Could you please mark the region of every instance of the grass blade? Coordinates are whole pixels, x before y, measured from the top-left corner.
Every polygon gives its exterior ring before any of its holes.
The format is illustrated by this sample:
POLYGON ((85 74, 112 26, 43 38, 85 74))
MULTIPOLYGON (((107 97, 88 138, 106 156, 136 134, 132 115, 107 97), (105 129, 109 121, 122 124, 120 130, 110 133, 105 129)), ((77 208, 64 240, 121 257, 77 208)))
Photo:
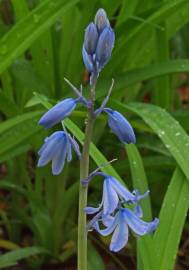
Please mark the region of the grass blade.
POLYGON ((77 0, 72 0, 68 2, 60 0, 44 0, 40 5, 21 20, 0 40, 0 74, 8 67, 9 67, 16 58, 22 54, 23 54, 26 49, 30 47, 33 42, 46 30, 52 25, 53 25, 58 18, 71 7, 79 1, 77 0))
POLYGON ((155 248, 154 264, 156 265, 156 270, 171 270, 174 268, 174 264, 181 235, 188 209, 189 205, 189 184, 185 176, 181 170, 178 167, 175 171, 164 200, 161 210, 159 218, 160 218, 160 224, 154 236, 155 248))

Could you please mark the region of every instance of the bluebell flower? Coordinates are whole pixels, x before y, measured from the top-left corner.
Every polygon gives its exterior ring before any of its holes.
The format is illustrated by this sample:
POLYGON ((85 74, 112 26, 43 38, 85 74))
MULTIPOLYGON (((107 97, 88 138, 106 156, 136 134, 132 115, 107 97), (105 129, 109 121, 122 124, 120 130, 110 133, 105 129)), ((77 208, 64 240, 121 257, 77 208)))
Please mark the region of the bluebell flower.
POLYGON ((140 195, 134 191, 133 193, 132 193, 118 181, 118 180, 111 176, 101 173, 104 177, 103 190, 102 200, 99 206, 100 207, 87 207, 84 209, 87 214, 94 214, 102 210, 103 215, 107 215, 111 214, 115 211, 118 206, 120 201, 124 203, 136 203, 143 198, 147 196, 149 192, 147 191, 144 195, 140 195))
POLYGON ((149 233, 153 232, 157 227, 159 223, 159 219, 155 218, 152 222, 146 222, 141 219, 135 212, 127 208, 120 208, 113 218, 113 216, 108 216, 101 219, 99 215, 97 220, 92 224, 91 224, 94 229, 100 234, 103 236, 105 236, 109 235, 113 233, 110 245, 110 250, 114 252, 118 252, 119 251, 124 247, 125 247, 128 241, 129 229, 128 231, 129 227, 137 236, 142 236, 149 233), (99 225, 100 220, 102 220, 102 222, 106 227, 105 229, 101 229, 99 225))
POLYGON ((57 131, 50 136, 45 139, 45 142, 41 148, 38 153, 40 157, 37 166, 40 167, 44 166, 50 162, 51 160, 52 162, 52 171, 53 175, 59 175, 62 170, 64 166, 66 158, 69 163, 72 159, 72 148, 74 149, 80 159, 81 154, 80 153, 79 147, 77 143, 67 132, 61 131, 57 131))
POLYGON ((75 108, 78 102, 79 102, 79 98, 75 99, 71 98, 68 98, 60 102, 54 106, 48 111, 43 115, 39 121, 39 124, 44 126, 45 128, 49 128, 60 122, 64 119, 70 115, 75 108))
POLYGON ((131 143, 135 143, 136 141, 136 139, 133 128, 132 127, 122 114, 109 108, 105 108, 104 110, 108 115, 108 124, 111 129, 117 136, 122 143, 130 144, 131 143))
MULTIPOLYGON (((85 65, 87 69, 91 74, 92 78, 94 74, 96 78, 97 76, 100 71, 108 61, 110 58, 112 50, 114 46, 115 35, 113 30, 110 26, 110 24, 105 11, 103 9, 99 9, 95 17, 95 23, 91 22, 88 26, 85 31, 85 35, 84 40, 82 51, 83 59, 85 65)), ((91 84, 93 80, 91 78, 91 84)))

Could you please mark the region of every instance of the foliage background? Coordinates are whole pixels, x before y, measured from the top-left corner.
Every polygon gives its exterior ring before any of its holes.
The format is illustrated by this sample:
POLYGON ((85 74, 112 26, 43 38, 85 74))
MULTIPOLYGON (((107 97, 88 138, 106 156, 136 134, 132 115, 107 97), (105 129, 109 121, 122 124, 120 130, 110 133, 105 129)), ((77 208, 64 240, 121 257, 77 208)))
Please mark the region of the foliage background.
MULTIPOLYGON (((137 136, 137 145, 127 145, 124 151, 119 142, 106 126, 106 120, 103 115, 97 121, 91 149, 92 169, 106 161, 104 155, 110 160, 116 157, 120 160, 103 170, 117 177, 130 188, 138 188, 142 192, 149 188, 151 192, 150 199, 146 199, 143 204, 145 219, 160 215, 160 225, 155 235, 141 238, 136 241, 132 236, 126 248, 119 254, 111 254, 108 250, 108 239, 101 239, 94 233, 89 234, 89 269, 129 269, 162 270, 181 269, 185 269, 189 266, 188 247, 189 227, 187 213, 189 202, 189 138, 187 134, 189 127, 188 121, 189 113, 188 107, 189 95, 188 80, 189 62, 188 58, 189 52, 189 0, 131 0, 95 0, 91 1, 81 0, 0 0, 0 7, 0 146, 0 247, 2 254, 0 258, 0 269, 7 268, 19 261, 19 265, 31 269, 39 269, 48 264, 49 270, 51 262, 56 267, 60 262, 62 269, 75 269, 76 255, 78 183, 78 162, 76 158, 60 176, 52 177, 50 167, 36 169, 37 151, 48 133, 38 126, 38 119, 49 106, 70 95, 71 91, 64 81, 64 76, 77 85, 84 84, 84 94, 88 93, 87 83, 88 77, 82 61, 81 51, 85 26, 92 20, 98 8, 103 7, 107 12, 116 33, 116 43, 111 60, 102 72, 97 87, 97 106, 101 102, 111 82, 111 77, 115 78, 115 87, 109 104, 123 113, 134 126, 137 136)), ((85 113, 80 107, 73 115, 71 119, 64 121, 67 127, 82 144, 85 113)), ((89 202, 93 204, 97 202, 101 193, 101 182, 96 179, 90 187, 89 202)))

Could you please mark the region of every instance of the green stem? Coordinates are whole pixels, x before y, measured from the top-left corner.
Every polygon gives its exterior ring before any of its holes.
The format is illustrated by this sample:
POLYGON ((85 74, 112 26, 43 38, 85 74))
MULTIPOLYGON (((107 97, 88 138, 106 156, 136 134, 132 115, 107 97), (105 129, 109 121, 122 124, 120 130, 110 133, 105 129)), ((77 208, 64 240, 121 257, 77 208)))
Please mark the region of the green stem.
MULTIPOLYGON (((79 204, 78 225, 78 270, 87 270, 87 241, 86 220, 86 215, 84 211, 84 207, 85 208, 87 204, 87 200, 88 188, 87 186, 83 186, 80 181, 79 200, 79 204)), ((87 178, 89 173, 89 156, 90 144, 92 137, 94 121, 94 105, 95 93, 96 79, 90 92, 90 99, 92 104, 91 107, 88 112, 87 121, 85 132, 85 137, 80 165, 80 180, 87 178)))

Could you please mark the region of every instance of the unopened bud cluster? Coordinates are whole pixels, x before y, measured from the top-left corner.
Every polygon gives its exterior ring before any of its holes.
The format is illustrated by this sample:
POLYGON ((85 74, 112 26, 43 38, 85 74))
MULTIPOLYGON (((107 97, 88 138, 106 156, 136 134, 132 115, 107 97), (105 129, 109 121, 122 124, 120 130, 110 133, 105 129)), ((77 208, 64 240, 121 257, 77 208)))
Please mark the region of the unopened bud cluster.
POLYGON ((85 34, 83 47, 82 51, 83 55, 83 60, 85 65, 87 69, 90 73, 94 73, 97 75, 104 66, 107 63, 111 56, 112 50, 114 46, 115 36, 113 29, 111 27, 105 11, 103 9, 99 9, 95 17, 95 22, 91 22, 87 27, 85 31, 85 34))

